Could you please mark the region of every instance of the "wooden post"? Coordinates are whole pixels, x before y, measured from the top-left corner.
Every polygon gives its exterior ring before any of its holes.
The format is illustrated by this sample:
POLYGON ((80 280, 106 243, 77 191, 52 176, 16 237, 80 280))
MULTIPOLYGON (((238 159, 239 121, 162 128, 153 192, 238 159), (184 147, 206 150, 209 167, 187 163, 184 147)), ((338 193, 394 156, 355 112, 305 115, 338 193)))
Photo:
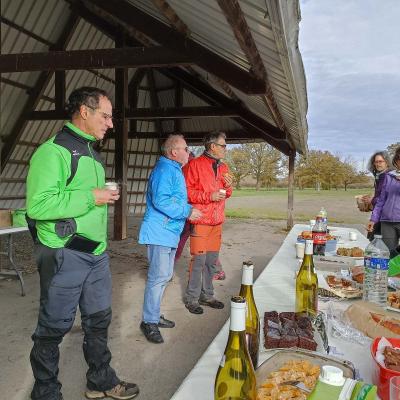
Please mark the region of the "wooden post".
POLYGON ((288 207, 287 228, 288 230, 292 229, 293 225, 293 216, 294 194, 294 170, 296 153, 295 150, 291 150, 289 156, 289 163, 288 186, 288 207))
MULTIPOLYGON (((128 144, 128 121, 125 115, 128 105, 128 68, 115 68, 115 107, 117 111, 117 120, 115 123, 115 152, 114 156, 115 172, 115 180, 120 183, 120 199, 114 204, 114 240, 122 240, 127 238, 127 178, 128 162, 127 158, 128 144)), ((124 47, 124 38, 118 38, 115 43, 116 47, 124 47)))

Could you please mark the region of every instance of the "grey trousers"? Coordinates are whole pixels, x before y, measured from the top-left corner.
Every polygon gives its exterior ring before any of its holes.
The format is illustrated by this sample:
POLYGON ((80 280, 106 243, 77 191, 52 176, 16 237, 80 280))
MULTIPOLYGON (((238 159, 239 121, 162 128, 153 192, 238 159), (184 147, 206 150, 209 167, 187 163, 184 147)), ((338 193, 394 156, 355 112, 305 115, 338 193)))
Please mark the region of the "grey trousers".
POLYGON ((382 238, 386 245, 389 249, 391 258, 392 258, 400 254, 398 250, 400 235, 400 222, 388 222, 382 221, 381 226, 382 238))
POLYGON ((189 279, 184 300, 186 304, 193 303, 197 303, 199 299, 206 300, 212 299, 214 294, 213 281, 213 277, 216 272, 216 263, 219 256, 219 252, 208 252, 205 254, 194 255, 191 262, 191 269, 189 275, 189 279))
POLYGON ((64 248, 54 249, 39 244, 35 250, 40 278, 40 307, 37 327, 32 337, 34 344, 30 355, 30 359, 35 382, 31 395, 32 400, 61 400, 61 384, 58 380, 59 346, 64 336, 72 327, 78 305, 81 311, 82 327, 84 332, 83 351, 88 367, 86 376, 88 389, 102 391, 109 390, 120 382, 110 365, 111 354, 107 344, 107 336, 108 327, 111 321, 111 274, 109 268, 109 256, 105 253, 98 256, 64 248))

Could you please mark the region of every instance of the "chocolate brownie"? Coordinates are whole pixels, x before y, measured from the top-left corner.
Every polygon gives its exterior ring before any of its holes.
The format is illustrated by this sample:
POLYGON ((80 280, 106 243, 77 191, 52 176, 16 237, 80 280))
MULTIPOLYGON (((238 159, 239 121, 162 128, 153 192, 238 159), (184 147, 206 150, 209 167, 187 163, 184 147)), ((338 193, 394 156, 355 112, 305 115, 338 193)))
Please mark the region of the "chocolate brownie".
POLYGON ((312 330, 305 329, 301 329, 299 326, 296 330, 296 334, 299 336, 311 338, 313 338, 314 335, 312 330))
POLYGON ((280 320, 282 321, 284 319, 295 320, 296 314, 293 312, 281 312, 279 315, 280 320))
POLYGON ((304 316, 302 316, 298 318, 297 321, 298 326, 303 329, 312 329, 312 324, 309 318, 304 316))
POLYGON ((266 320, 264 324, 264 329, 267 330, 271 329, 275 329, 279 330, 280 328, 279 322, 278 324, 277 322, 270 320, 266 320))
POLYGON ((275 333, 267 332, 266 336, 265 334, 264 347, 267 349, 275 348, 279 347, 281 336, 275 333))
POLYGON ((273 321, 277 323, 279 323, 279 317, 278 312, 274 311, 269 311, 271 312, 265 312, 264 315, 264 321, 269 320, 273 321))
POLYGON ((298 345, 298 338, 297 336, 293 336, 285 335, 287 336, 282 336, 279 342, 279 347, 286 348, 297 347, 298 345))
POLYGON ((307 337, 299 336, 298 345, 301 348, 307 349, 308 350, 315 351, 317 347, 317 343, 314 340, 314 339, 307 337))

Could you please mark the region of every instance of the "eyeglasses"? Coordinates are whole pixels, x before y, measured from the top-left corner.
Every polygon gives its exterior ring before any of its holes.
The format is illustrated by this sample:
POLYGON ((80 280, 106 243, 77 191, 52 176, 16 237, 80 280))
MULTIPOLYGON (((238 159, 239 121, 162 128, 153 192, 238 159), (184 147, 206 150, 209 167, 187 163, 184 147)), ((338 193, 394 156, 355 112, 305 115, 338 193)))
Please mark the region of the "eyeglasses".
POLYGON ((176 147, 173 149, 177 150, 181 149, 185 150, 185 152, 189 153, 189 147, 176 147))
POLYGON ((211 143, 221 147, 225 149, 226 149, 227 145, 228 144, 220 144, 215 142, 211 142, 211 143))
POLYGON ((382 160, 378 160, 373 162, 376 164, 379 164, 386 163, 386 161, 382 160))
POLYGON ((86 104, 84 105, 94 111, 98 111, 106 121, 110 121, 113 122, 114 118, 113 116, 98 109, 90 106, 86 104))

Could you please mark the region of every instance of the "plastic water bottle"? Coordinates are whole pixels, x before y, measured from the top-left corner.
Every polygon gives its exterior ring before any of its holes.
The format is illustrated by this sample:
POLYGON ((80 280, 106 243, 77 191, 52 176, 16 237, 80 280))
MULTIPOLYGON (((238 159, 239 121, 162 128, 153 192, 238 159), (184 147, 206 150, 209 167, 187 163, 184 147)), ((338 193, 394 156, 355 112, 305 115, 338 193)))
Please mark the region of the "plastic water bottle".
POLYGON ((325 208, 323 207, 321 207, 321 209, 318 214, 318 217, 321 217, 323 222, 327 228, 328 223, 327 218, 327 212, 325 208))
POLYGON ((387 303, 387 295, 388 291, 387 287, 388 281, 388 274, 390 254, 389 250, 383 241, 381 235, 375 235, 374 240, 365 248, 364 259, 365 272, 363 294, 363 300, 369 301, 377 304, 383 307, 385 307, 387 303))

